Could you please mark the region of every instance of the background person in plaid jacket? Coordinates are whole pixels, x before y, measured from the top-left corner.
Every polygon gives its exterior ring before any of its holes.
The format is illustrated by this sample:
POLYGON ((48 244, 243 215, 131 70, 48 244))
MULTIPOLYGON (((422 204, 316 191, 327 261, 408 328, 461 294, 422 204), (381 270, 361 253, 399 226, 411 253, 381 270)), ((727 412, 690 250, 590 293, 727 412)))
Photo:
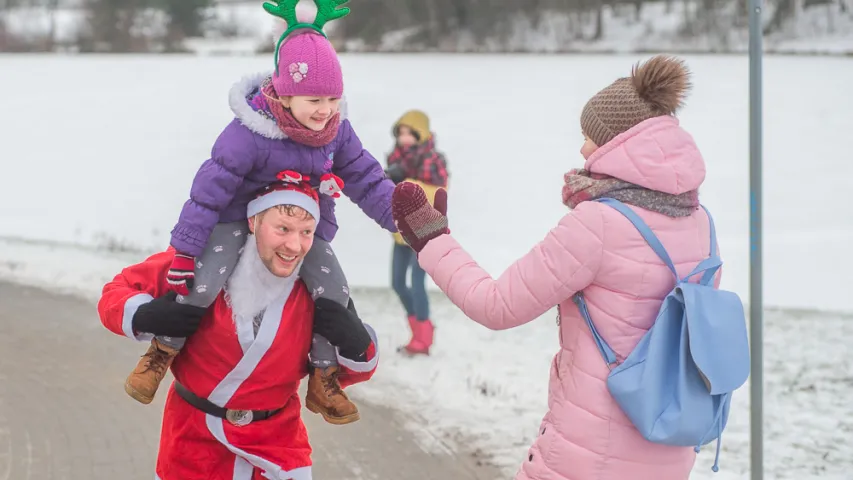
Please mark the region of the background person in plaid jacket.
MULTIPOLYGON (((431 203, 438 188, 447 188, 449 176, 445 157, 435 149, 435 135, 430 131, 429 118, 424 112, 416 110, 407 111, 395 124, 392 131, 396 141, 395 148, 388 157, 386 174, 395 184, 404 181, 408 181, 419 184, 423 188, 431 203)), ((430 319, 429 304, 425 286, 425 272, 418 264, 416 254, 406 243, 399 234, 395 233, 392 261, 392 286, 399 297, 407 315, 412 337, 407 345, 400 347, 399 351, 412 355, 422 354, 427 355, 433 342, 434 326, 430 319), (406 277, 411 270, 411 288, 407 284, 406 277)))

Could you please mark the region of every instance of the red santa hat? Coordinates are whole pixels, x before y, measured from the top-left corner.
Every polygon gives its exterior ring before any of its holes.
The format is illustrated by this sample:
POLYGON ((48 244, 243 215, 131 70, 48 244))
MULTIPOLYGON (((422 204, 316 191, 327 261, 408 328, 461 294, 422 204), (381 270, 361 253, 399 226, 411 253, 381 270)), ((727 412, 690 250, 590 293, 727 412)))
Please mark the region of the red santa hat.
MULTIPOLYGON (((287 170, 280 172, 276 177, 281 181, 272 184, 264 188, 255 199, 249 202, 246 216, 250 218, 270 208, 281 205, 293 205, 306 210, 315 220, 320 221, 319 195, 318 191, 310 185, 308 176, 304 176, 297 172, 287 170)), ((319 189, 323 194, 338 198, 345 183, 340 178, 332 174, 326 174, 321 177, 319 189)))

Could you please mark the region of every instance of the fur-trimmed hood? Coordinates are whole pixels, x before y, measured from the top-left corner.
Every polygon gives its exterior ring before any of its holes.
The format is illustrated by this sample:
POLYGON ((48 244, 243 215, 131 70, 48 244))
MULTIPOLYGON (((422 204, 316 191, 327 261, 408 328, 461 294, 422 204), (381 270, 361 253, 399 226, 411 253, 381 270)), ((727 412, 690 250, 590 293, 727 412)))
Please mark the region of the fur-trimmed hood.
MULTIPOLYGON (((271 139, 282 140, 288 138, 270 115, 265 115, 256 111, 249 102, 252 95, 258 91, 264 80, 270 77, 270 73, 261 72, 243 78, 233 85, 229 93, 229 104, 232 111, 242 124, 255 133, 271 139)), ((347 102, 345 96, 340 101, 340 121, 343 122, 347 117, 347 102)))

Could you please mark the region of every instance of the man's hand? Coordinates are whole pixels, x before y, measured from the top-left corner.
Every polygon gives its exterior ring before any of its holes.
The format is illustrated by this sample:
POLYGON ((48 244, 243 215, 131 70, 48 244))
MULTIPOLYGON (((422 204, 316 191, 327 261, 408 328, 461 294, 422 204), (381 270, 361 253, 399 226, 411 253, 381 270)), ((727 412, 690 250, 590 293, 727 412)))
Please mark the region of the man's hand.
POLYGON ((348 309, 338 303, 322 297, 315 300, 315 307, 313 332, 323 336, 333 345, 338 347, 340 355, 349 359, 356 360, 367 351, 372 341, 368 332, 356 313, 353 301, 350 298, 348 309))
POLYGON ((177 338, 186 338, 193 334, 198 328, 207 309, 190 305, 177 303, 175 300, 177 295, 174 291, 143 305, 139 306, 132 320, 133 330, 140 333, 148 333, 157 336, 165 336, 177 338))

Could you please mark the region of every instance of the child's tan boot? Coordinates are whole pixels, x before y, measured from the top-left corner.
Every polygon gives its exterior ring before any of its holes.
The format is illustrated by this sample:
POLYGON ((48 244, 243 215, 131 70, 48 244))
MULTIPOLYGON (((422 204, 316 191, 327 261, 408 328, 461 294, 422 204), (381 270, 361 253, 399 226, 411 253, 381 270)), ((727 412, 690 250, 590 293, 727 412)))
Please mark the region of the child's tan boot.
POLYGON ((322 415, 326 422, 337 425, 349 424, 359 420, 360 416, 357 407, 348 397, 341 387, 338 380, 338 367, 331 366, 324 369, 313 367, 309 377, 308 389, 306 396, 306 406, 310 411, 322 415))
POLYGON ((133 372, 128 377, 125 384, 125 390, 128 395, 143 404, 148 404, 152 402, 161 382, 179 351, 160 342, 154 338, 147 352, 142 356, 133 372))

